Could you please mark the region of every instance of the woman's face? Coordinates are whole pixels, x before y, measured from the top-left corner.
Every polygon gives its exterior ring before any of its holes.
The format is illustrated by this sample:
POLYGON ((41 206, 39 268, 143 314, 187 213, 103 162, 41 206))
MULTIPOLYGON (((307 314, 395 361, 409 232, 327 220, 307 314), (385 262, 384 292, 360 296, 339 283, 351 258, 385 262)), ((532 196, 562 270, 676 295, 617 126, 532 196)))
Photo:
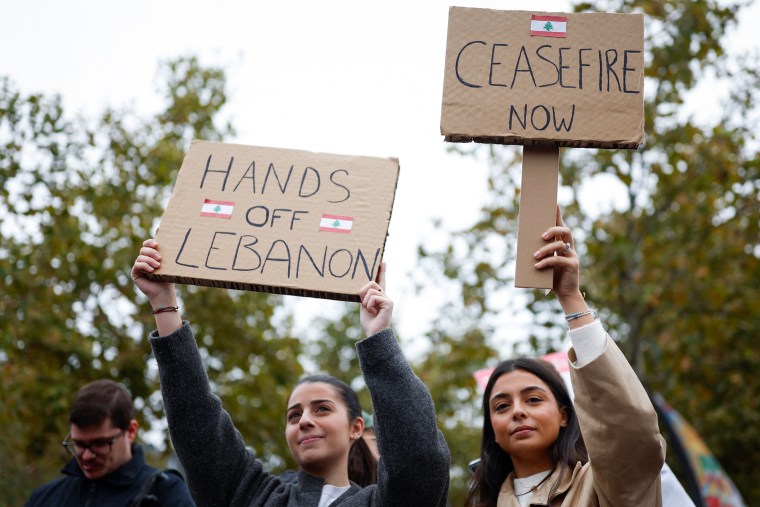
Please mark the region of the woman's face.
POLYGON ((291 453, 301 468, 313 475, 324 477, 331 474, 335 471, 347 473, 347 463, 350 447, 354 440, 360 436, 363 429, 363 421, 359 419, 350 423, 347 409, 335 388, 328 384, 320 382, 312 382, 298 385, 291 394, 287 405, 286 420, 286 439, 291 453))
POLYGON ((558 437, 561 428, 567 425, 566 411, 560 409, 554 395, 548 385, 535 375, 522 369, 502 374, 495 382, 489 398, 489 413, 497 444, 511 456, 516 472, 521 476, 552 469, 551 448, 558 437))

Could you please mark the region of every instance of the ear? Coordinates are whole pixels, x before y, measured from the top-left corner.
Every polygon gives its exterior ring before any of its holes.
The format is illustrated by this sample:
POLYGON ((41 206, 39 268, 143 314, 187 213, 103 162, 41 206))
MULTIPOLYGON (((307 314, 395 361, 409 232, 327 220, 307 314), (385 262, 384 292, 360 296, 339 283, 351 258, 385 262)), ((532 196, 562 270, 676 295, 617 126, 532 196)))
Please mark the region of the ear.
POLYGON ((351 435, 351 440, 355 440, 362 437, 364 431, 365 423, 363 417, 357 417, 351 424, 351 429, 350 427, 351 435))
POLYGON ((569 422, 568 412, 567 407, 561 407, 560 410, 561 417, 560 422, 560 426, 564 428, 568 426, 569 422))
POLYGON ((136 439, 139 426, 139 422, 135 419, 131 419, 126 430, 126 437, 131 443, 136 439))

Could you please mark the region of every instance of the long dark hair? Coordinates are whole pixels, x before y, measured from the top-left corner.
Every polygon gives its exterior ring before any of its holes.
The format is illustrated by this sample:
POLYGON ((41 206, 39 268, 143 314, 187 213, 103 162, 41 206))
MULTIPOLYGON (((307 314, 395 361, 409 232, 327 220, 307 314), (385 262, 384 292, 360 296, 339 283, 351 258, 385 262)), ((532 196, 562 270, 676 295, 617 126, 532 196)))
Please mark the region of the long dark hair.
POLYGON ((552 490, 558 487, 566 470, 574 467, 577 462, 586 463, 588 459, 588 454, 581 434, 577 416, 565 382, 551 364, 539 359, 519 358, 501 362, 493 371, 486 386, 483 397, 483 426, 480 457, 480 462, 476 469, 467 494, 466 506, 477 507, 491 507, 496 505, 500 488, 507 477, 514 469, 510 455, 503 450, 496 441, 491 419, 489 400, 495 383, 501 375, 517 370, 524 370, 538 377, 549 387, 557 401, 560 410, 564 410, 567 418, 567 427, 561 427, 558 437, 551 447, 551 456, 553 468, 561 467, 561 473, 552 490))
MULTIPOLYGON (((352 443, 349 451, 348 466, 348 476, 350 480, 362 487, 377 483, 377 462, 363 438, 361 437, 352 443)), ((335 389, 347 409, 350 425, 357 418, 362 416, 362 410, 359 398, 354 390, 346 383, 332 376, 320 374, 307 376, 300 379, 296 386, 306 383, 326 383, 335 389)))

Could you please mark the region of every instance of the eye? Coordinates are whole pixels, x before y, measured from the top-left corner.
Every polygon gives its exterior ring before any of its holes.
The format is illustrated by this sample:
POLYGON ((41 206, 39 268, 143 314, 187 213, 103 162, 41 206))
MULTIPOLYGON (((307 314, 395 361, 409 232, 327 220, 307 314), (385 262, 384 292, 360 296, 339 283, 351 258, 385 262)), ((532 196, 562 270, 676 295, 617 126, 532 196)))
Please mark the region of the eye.
POLYGON ((508 409, 511 405, 510 403, 506 402, 498 402, 494 407, 495 412, 500 412, 508 409))
POLYGON ((330 407, 329 407, 326 405, 321 405, 317 407, 316 411, 319 412, 331 412, 330 407))
POLYGON ((528 404, 529 403, 535 404, 543 401, 543 399, 537 396, 532 396, 527 399, 528 404))
POLYGON ((294 411, 287 414, 287 421, 290 422, 300 418, 300 412, 294 411))

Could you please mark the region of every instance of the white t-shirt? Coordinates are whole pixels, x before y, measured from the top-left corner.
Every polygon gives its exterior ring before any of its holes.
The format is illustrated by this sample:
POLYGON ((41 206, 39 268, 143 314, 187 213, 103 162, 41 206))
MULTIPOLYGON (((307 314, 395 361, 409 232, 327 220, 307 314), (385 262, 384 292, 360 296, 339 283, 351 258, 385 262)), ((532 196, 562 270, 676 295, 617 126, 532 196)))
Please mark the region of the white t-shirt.
POLYGON ((332 485, 325 484, 322 489, 322 491, 318 507, 328 507, 332 502, 338 498, 345 492, 349 490, 351 486, 340 487, 332 485))
POLYGON ((513 489, 521 507, 527 507, 534 496, 532 490, 535 487, 541 483, 545 478, 549 476, 551 471, 544 471, 525 478, 513 478, 513 489))

